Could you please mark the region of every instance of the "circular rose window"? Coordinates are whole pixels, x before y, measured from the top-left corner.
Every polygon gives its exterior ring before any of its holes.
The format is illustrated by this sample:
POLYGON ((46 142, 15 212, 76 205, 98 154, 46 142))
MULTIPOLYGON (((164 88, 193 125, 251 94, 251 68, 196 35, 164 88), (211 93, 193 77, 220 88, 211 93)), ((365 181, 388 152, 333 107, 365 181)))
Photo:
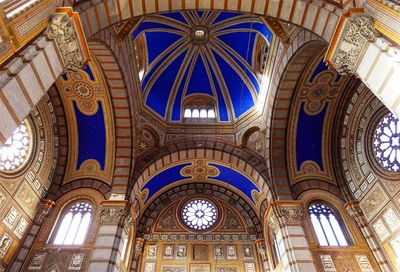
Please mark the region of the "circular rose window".
POLYGON ((218 216, 218 212, 216 206, 208 200, 202 199, 195 199, 185 204, 182 210, 182 218, 184 223, 190 228, 196 230, 205 230, 210 228, 214 225, 216 221, 218 216))
POLYGON ((16 170, 22 166, 27 160, 31 145, 31 137, 27 122, 22 122, 19 126, 13 133, 13 134, 5 143, 0 149, 0 171, 11 171, 16 170))
POLYGON ((374 151, 375 155, 380 165, 386 170, 392 172, 400 172, 400 123, 399 119, 395 118, 393 114, 389 113, 384 116, 378 124, 375 130, 374 135, 374 143, 373 141, 374 151))

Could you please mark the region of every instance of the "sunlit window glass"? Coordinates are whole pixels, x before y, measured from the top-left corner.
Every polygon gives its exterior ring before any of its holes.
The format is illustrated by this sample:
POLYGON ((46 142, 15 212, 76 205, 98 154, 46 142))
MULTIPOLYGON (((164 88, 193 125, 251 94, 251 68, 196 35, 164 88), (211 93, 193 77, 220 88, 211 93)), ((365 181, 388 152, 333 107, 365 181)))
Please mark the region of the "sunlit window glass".
POLYGON ((205 109, 201 109, 200 112, 200 118, 207 118, 207 110, 205 109))
POLYGON ((208 118, 215 118, 216 116, 215 117, 215 113, 214 109, 209 109, 208 112, 208 118))
POLYGON ((217 209, 214 204, 207 200, 203 199, 196 199, 191 201, 184 206, 182 210, 182 218, 185 224, 190 228, 196 230, 203 230, 211 228, 215 223, 217 219, 218 214, 217 209))
POLYGON ((192 118, 199 118, 200 116, 199 110, 195 108, 194 110, 193 108, 192 114, 192 118))
POLYGON ((318 239, 320 246, 348 246, 348 243, 346 239, 343 231, 335 215, 331 209, 327 205, 320 203, 316 203, 309 205, 308 209, 313 227, 318 239))
POLYGON ((86 234, 89 228, 92 216, 92 207, 90 203, 84 202, 79 202, 72 206, 66 214, 62 217, 62 221, 57 231, 56 238, 55 236, 54 244, 59 245, 79 245, 83 244, 86 236, 86 234))
POLYGON ((400 123, 399 119, 395 118, 393 114, 389 113, 383 117, 376 127, 374 135, 374 143, 373 141, 375 155, 379 163, 385 170, 393 172, 400 172, 400 123))
POLYGON ((13 133, 11 137, 10 137, 0 149, 0 171, 10 171, 15 170, 22 166, 28 158, 27 157, 29 152, 30 146, 30 135, 27 122, 22 122, 18 127, 13 133))
POLYGON ((192 112, 190 108, 186 108, 184 112, 184 118, 191 118, 192 116, 192 112))

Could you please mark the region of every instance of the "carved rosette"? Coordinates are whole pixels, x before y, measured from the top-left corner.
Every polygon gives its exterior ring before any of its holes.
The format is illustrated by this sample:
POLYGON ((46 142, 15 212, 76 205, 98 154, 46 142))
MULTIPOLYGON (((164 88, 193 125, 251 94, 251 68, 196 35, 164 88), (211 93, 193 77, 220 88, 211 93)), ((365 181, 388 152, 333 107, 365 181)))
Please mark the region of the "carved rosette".
POLYGON ((85 62, 85 56, 76 28, 76 23, 73 18, 66 13, 55 13, 51 18, 48 26, 45 32, 45 36, 50 40, 54 40, 57 45, 62 57, 65 70, 69 70, 76 71, 84 66, 85 62))
POLYGON ((281 228, 287 225, 301 225, 302 223, 304 213, 302 207, 299 205, 277 205, 273 207, 268 220, 268 223, 273 232, 275 233, 281 228))
POLYGON ((368 42, 374 42, 378 36, 378 33, 374 27, 372 18, 364 14, 354 14, 350 17, 346 18, 333 54, 331 60, 330 60, 339 74, 355 74, 359 61, 362 56, 364 48, 368 42))

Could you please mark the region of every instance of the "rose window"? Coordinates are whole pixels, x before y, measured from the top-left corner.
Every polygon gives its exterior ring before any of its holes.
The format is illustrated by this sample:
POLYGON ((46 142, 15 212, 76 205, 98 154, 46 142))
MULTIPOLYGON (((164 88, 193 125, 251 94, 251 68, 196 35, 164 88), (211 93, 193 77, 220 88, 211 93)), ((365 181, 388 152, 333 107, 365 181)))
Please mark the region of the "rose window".
POLYGON ((13 133, 13 134, 5 143, 0 149, 0 171, 11 171, 17 169, 24 164, 27 159, 30 148, 30 135, 27 122, 23 122, 13 133))
POLYGON ((374 138, 374 151, 377 159, 379 163, 382 167, 388 171, 395 172, 400 172, 400 123, 399 119, 395 118, 393 114, 389 113, 383 117, 381 121, 379 122, 375 131, 374 138))
POLYGON ((203 199, 197 199, 189 202, 183 207, 182 212, 182 218, 185 224, 190 228, 196 230, 205 230, 211 228, 215 223, 217 219, 218 214, 217 209, 214 204, 207 200, 203 199))

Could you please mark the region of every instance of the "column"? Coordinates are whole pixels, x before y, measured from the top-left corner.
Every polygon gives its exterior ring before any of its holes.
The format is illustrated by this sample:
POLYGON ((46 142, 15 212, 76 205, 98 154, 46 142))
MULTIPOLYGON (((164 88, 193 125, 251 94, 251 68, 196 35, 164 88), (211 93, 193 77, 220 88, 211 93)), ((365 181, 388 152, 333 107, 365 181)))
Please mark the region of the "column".
POLYGON ((133 257, 132 255, 131 270, 129 271, 134 272, 138 271, 139 267, 140 267, 141 263, 140 263, 144 247, 145 240, 142 238, 136 238, 134 248, 133 257))
POLYGON ((388 272, 396 270, 391 267, 390 262, 387 261, 386 256, 381 247, 378 241, 371 230, 371 229, 366 220, 362 210, 359 205, 359 201, 351 201, 346 203, 345 207, 350 215, 357 223, 366 240, 366 241, 370 248, 376 260, 380 267, 383 272, 388 272))
POLYGON ((256 246, 259 256, 260 262, 260 266, 263 272, 269 272, 271 271, 269 266, 267 254, 266 249, 265 240, 256 240, 256 246))
POLYGON ((400 80, 400 51, 388 41, 383 38, 376 29, 372 17, 364 13, 362 9, 357 8, 350 10, 340 18, 336 31, 329 46, 325 59, 331 67, 335 68, 341 75, 354 74, 378 97, 387 108, 397 116, 400 117, 400 94, 398 87, 400 80))
POLYGON ((24 263, 32 246, 41 227, 45 219, 56 204, 51 200, 44 199, 46 200, 42 200, 38 207, 38 209, 31 228, 21 248, 18 253, 16 260, 14 261, 10 271, 14 272, 21 271, 22 266, 24 263))
POLYGON ((304 214, 301 202, 295 201, 278 201, 271 204, 270 205, 267 212, 267 217, 269 226, 276 237, 283 269, 283 271, 291 272, 293 271, 300 272, 304 271, 311 272, 317 271, 314 264, 313 259, 305 233, 302 224, 304 214))
POLYGON ((22 51, 13 56, 8 62, 0 71, 0 115, 2 118, 0 125, 0 147, 11 136, 13 132, 32 110, 55 82, 62 72, 70 70, 74 71, 84 66, 89 58, 89 53, 77 13, 72 12, 72 8, 58 8, 52 17, 47 28, 42 36, 29 42, 22 51))
POLYGON ((105 272, 120 271, 121 253, 123 245, 122 238, 125 222, 129 221, 130 209, 127 201, 115 200, 106 200, 102 202, 101 213, 101 220, 94 245, 93 251, 89 265, 88 271, 93 272, 105 272))

